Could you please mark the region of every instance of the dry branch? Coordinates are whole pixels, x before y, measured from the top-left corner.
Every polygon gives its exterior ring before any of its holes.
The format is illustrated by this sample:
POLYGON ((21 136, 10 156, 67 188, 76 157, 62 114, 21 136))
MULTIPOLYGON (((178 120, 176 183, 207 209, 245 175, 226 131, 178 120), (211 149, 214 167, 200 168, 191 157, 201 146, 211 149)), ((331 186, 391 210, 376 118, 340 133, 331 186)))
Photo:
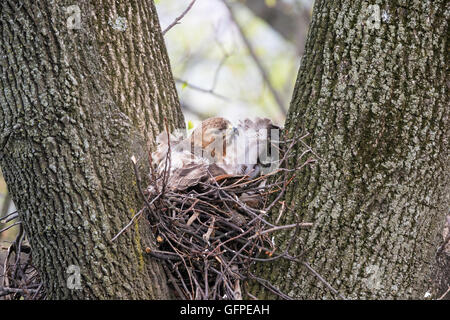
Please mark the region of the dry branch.
MULTIPOLYGON (((288 185, 295 175, 303 166, 292 170, 284 169, 293 153, 294 139, 286 147, 286 151, 280 162, 280 168, 269 174, 252 179, 245 176, 210 176, 209 180, 199 182, 186 189, 180 190, 166 186, 171 165, 169 156, 164 171, 158 176, 152 170, 147 191, 140 192, 144 198, 144 207, 139 213, 150 221, 158 249, 146 248, 147 254, 162 261, 170 283, 179 299, 240 299, 253 296, 248 289, 248 281, 256 281, 263 287, 284 299, 291 299, 272 285, 268 280, 257 277, 251 273, 251 267, 258 262, 268 262, 280 259, 300 262, 299 258, 290 254, 290 248, 301 229, 311 227, 311 223, 299 222, 286 225, 277 225, 270 222, 269 211, 280 203, 288 185), (286 248, 279 248, 274 239, 278 232, 291 232, 293 239, 286 248)), ((305 160, 305 165, 315 162, 310 158, 305 160)), ((131 224, 128 224, 119 234, 125 231, 131 224)), ((137 181, 140 186, 140 178, 137 173, 137 181)), ((306 152, 301 155, 306 156, 310 152, 306 152)), ((295 214, 290 211, 284 214, 295 214)))

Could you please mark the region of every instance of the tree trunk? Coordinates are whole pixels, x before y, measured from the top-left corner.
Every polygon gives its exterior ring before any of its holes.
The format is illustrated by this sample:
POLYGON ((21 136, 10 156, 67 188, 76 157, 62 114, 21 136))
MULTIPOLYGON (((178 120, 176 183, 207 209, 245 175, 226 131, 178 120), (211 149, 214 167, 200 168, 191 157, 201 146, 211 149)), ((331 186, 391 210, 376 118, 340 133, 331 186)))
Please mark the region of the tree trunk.
MULTIPOLYGON (((369 6, 366 1, 352 0, 332 1, 316 0, 304 57, 302 61, 286 125, 289 137, 302 130, 309 133, 308 142, 320 158, 317 164, 301 172, 291 185, 285 200, 300 216, 301 220, 314 222, 314 227, 300 236, 296 250, 306 252, 305 260, 327 281, 345 297, 353 299, 399 299, 422 298, 431 286, 429 277, 441 231, 449 205, 449 191, 448 122, 447 46, 446 42, 449 13, 446 1, 376 1, 377 5, 369 6)), ((257 271, 267 276, 282 290, 295 298, 306 299, 326 299, 335 297, 328 288, 300 263, 279 263, 260 267, 257 271)), ((292 234, 288 233, 278 238, 279 244, 286 244, 292 234)), ((297 165, 304 160, 296 159, 297 165)), ((287 220, 293 220, 292 214, 287 220)))
POLYGON ((168 289, 160 266, 146 257, 144 252, 145 246, 152 246, 148 227, 142 218, 111 244, 111 239, 126 225, 142 205, 137 189, 130 157, 135 154, 143 168, 142 173, 147 172, 148 152, 154 141, 154 136, 163 128, 165 117, 171 128, 184 127, 184 124, 156 11, 152 1, 76 1, 77 6, 71 1, 10 1, 0 3, 0 165, 24 226, 32 248, 34 263, 40 272, 48 298, 120 299, 168 298, 168 289), (81 289, 69 289, 67 280, 76 267, 80 267, 81 289))

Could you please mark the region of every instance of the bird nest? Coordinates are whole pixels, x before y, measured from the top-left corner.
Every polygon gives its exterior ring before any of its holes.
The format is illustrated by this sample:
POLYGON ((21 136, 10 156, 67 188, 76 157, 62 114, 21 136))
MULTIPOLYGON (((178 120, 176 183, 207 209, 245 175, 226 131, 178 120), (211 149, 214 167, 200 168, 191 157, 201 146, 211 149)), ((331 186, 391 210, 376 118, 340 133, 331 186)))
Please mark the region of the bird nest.
MULTIPOLYGON (((147 248, 146 253, 160 261, 175 295, 180 299, 224 299, 235 300, 249 298, 256 298, 251 292, 249 283, 255 283, 283 299, 291 299, 269 281, 255 274, 253 266, 258 263, 269 263, 279 260, 285 260, 302 263, 332 290, 330 286, 307 264, 291 253, 291 247, 295 242, 301 229, 311 227, 312 223, 300 222, 294 211, 290 211, 282 200, 288 186, 302 168, 315 161, 310 155, 312 151, 303 141, 303 137, 296 137, 279 144, 283 154, 275 171, 257 176, 224 174, 215 164, 207 165, 193 163, 179 169, 171 170, 170 149, 170 137, 168 155, 165 161, 164 170, 156 172, 152 168, 147 188, 143 191, 136 162, 133 157, 134 168, 138 187, 144 201, 144 206, 112 240, 113 241, 129 228, 139 216, 145 216, 150 223, 156 244, 153 248, 147 248), (283 248, 277 245, 277 234, 283 231, 290 231, 290 241, 283 248), (285 215, 293 215, 298 222, 285 225, 279 223, 285 215), (299 155, 293 152, 293 145, 303 145, 306 149, 299 155), (288 163, 295 155, 296 159, 295 163, 302 163, 297 167, 288 169, 288 163), (199 178, 191 177, 192 172, 200 168, 204 171, 199 178), (180 184, 174 183, 174 177, 184 177, 184 183, 180 184)), ((9 247, 1 278, 2 283, 0 295, 9 299, 41 299, 45 297, 41 278, 31 262, 30 248, 24 241, 23 227, 13 244, 9 247)), ((19 215, 15 213, 5 218, 3 222, 13 221, 19 215)))
MULTIPOLYGON (((282 215, 292 215, 281 200, 289 184, 300 169, 314 161, 308 154, 312 150, 308 149, 298 158, 305 158, 303 164, 293 169, 286 169, 288 160, 294 156, 292 150, 296 139, 291 141, 280 161, 280 166, 274 171, 254 178, 226 174, 216 175, 217 169, 213 163, 207 169, 209 174, 180 190, 170 184, 170 156, 166 160, 166 169, 158 175, 152 170, 148 189, 140 190, 146 206, 140 211, 145 215, 152 226, 152 230, 156 240, 155 248, 147 248, 146 252, 161 262, 176 296, 181 299, 228 299, 232 300, 254 298, 248 287, 252 281, 260 284, 263 288, 284 299, 290 299, 266 279, 260 278, 251 269, 257 263, 267 263, 282 259, 299 262, 298 256, 290 255, 290 249, 301 229, 311 227, 311 223, 298 222, 293 224, 279 225, 282 215), (291 240, 283 249, 276 244, 276 233, 285 230, 291 231, 291 240), (275 207, 277 214, 269 215, 275 207)), ((140 181, 137 168, 135 163, 135 171, 140 186, 140 181)))
POLYGON ((34 266, 31 259, 31 248, 25 238, 23 227, 20 221, 13 222, 18 219, 17 210, 3 218, 0 223, 13 223, 0 230, 0 234, 5 231, 15 226, 19 225, 19 231, 15 239, 7 248, 6 255, 0 267, 0 300, 38 300, 43 299, 45 295, 41 278, 37 270, 34 266))

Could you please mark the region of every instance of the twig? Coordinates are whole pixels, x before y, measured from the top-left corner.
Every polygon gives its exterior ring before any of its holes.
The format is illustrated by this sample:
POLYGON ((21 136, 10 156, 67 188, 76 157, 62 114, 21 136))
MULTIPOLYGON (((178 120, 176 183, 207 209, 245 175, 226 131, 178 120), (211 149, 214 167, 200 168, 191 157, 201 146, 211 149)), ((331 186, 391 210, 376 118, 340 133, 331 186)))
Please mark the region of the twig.
POLYGON ((449 292, 450 294, 450 285, 449 287, 445 293, 440 297, 436 300, 443 300, 446 296, 449 292))
POLYGON ((313 273, 326 287, 336 295, 340 297, 341 299, 346 300, 348 300, 343 296, 327 282, 324 278, 307 263, 303 261, 303 265, 305 265, 309 271, 313 273))
POLYGON ((1 233, 17 225, 20 225, 21 223, 21 221, 17 221, 19 222, 14 222, 16 223, 12 224, 11 225, 4 228, 0 230, 0 234, 1 233))
POLYGON ((17 218, 18 218, 18 212, 16 211, 13 212, 7 215, 1 220, 0 219, 0 223, 5 224, 17 218))
MULTIPOLYGON (((166 125, 169 143, 165 165, 163 171, 151 176, 151 186, 147 188, 149 197, 153 198, 151 205, 144 205, 145 216, 152 221, 158 222, 153 226, 159 248, 147 250, 151 256, 161 260, 171 267, 165 269, 170 280, 170 284, 181 298, 192 299, 239 299, 242 295, 242 284, 245 288, 245 280, 254 279, 265 288, 283 299, 292 299, 268 281, 251 274, 250 269, 255 262, 265 262, 283 259, 298 263, 303 263, 299 258, 303 255, 293 256, 288 252, 297 237, 300 227, 311 227, 311 223, 299 223, 284 225, 274 225, 265 219, 270 208, 279 202, 279 197, 286 191, 286 187, 295 175, 287 179, 289 172, 300 170, 304 166, 299 166, 289 171, 282 170, 276 171, 279 175, 272 173, 250 180, 249 176, 236 176, 228 175, 219 179, 211 174, 187 189, 178 190, 172 185, 168 185, 170 170, 170 136, 166 125), (282 253, 274 254, 278 249, 269 234, 292 228, 296 230, 282 253), (265 199, 274 193, 278 193, 274 200, 269 201, 265 199)), ((281 163, 287 162, 292 152, 296 139, 292 139, 281 163)))
POLYGON ((248 238, 250 240, 259 236, 276 231, 287 229, 298 228, 308 228, 313 226, 313 223, 300 223, 296 224, 292 224, 288 225, 278 226, 265 230, 260 233, 254 235, 248 238))
POLYGON ((230 56, 229 54, 225 53, 216 69, 214 76, 212 85, 210 90, 213 91, 215 90, 217 83, 220 71, 225 63, 226 61, 230 56))
POLYGON ((166 29, 162 32, 163 36, 173 27, 178 24, 181 19, 185 16, 192 7, 196 1, 197 0, 192 0, 191 2, 182 14, 175 19, 166 29))
POLYGON ((279 109, 284 115, 287 114, 287 110, 283 101, 279 94, 272 84, 269 76, 265 68, 256 53, 250 41, 246 35, 243 29, 240 25, 234 13, 233 9, 230 5, 226 0, 221 0, 227 8, 230 14, 230 16, 234 23, 244 43, 248 50, 250 55, 254 61, 271 93, 273 96, 277 104, 279 109))
POLYGON ((293 300, 292 298, 282 292, 270 283, 268 280, 260 278, 252 274, 250 274, 250 278, 255 280, 262 285, 268 289, 273 293, 281 297, 286 300, 293 300))
POLYGON ((36 290, 34 294, 31 298, 31 300, 35 300, 38 294, 42 288, 43 287, 43 283, 41 282, 36 290))
POLYGON ((9 217, 18 213, 18 211, 16 210, 4 216, 1 221, 3 222, 1 223, 5 223, 4 220, 5 219, 9 217))
POLYGON ((214 91, 214 88, 210 89, 206 89, 192 84, 182 79, 175 77, 174 76, 174 80, 179 83, 181 83, 194 90, 209 94, 222 100, 229 102, 231 100, 230 99, 224 96, 219 94, 214 91))
POLYGON ((0 295, 4 295, 14 293, 35 293, 39 291, 39 289, 29 289, 23 288, 25 289, 16 288, 4 287, 0 287, 0 295))
POLYGON ((166 263, 163 263, 163 269, 164 269, 166 274, 169 278, 169 280, 172 284, 180 297, 185 298, 185 296, 178 285, 175 278, 173 276, 168 267, 166 263))

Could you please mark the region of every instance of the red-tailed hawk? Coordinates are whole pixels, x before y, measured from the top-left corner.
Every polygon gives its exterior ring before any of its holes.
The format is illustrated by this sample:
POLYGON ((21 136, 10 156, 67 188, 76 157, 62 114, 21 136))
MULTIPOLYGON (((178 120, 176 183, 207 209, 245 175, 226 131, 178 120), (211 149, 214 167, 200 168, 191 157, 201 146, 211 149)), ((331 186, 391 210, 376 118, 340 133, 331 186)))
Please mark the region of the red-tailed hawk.
POLYGON ((275 126, 269 119, 258 118, 253 121, 249 119, 242 120, 234 127, 231 122, 221 117, 214 117, 204 121, 194 130, 190 136, 186 137, 183 131, 177 131, 170 134, 163 132, 157 138, 157 149, 151 156, 157 173, 160 177, 167 170, 167 188, 172 189, 183 190, 200 182, 207 182, 211 179, 223 176, 247 176, 251 179, 267 171, 272 169, 277 159, 277 148, 273 148, 273 144, 277 144, 279 137, 279 127, 275 126))

